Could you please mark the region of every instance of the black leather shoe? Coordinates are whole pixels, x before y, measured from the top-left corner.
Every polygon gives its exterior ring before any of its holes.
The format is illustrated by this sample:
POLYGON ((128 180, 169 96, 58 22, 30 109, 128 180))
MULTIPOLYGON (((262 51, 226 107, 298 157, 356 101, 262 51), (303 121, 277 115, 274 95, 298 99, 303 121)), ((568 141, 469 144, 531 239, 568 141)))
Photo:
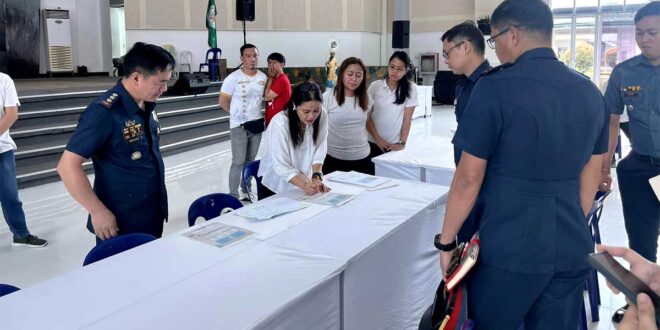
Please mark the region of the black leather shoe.
POLYGON ((622 307, 615 311, 615 312, 612 316, 612 322, 617 324, 620 323, 624 316, 626 311, 629 306, 627 303, 626 305, 622 307))

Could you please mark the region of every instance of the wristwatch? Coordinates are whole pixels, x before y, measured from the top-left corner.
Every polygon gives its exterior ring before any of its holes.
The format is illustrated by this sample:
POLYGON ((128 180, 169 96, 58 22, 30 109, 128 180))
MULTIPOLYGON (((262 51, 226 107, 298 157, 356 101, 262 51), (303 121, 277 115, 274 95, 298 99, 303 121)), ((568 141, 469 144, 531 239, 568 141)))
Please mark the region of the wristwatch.
POLYGON ((457 247, 457 243, 456 240, 448 244, 441 244, 440 242, 441 234, 437 234, 434 239, 434 244, 437 249, 441 251, 448 252, 452 251, 453 250, 457 247))
POLYGON ((320 181, 323 181, 323 176, 321 172, 316 172, 312 174, 312 179, 316 178, 320 181))
POLYGON ((405 146, 406 144, 406 142, 404 141, 399 141, 398 144, 402 146, 405 146))

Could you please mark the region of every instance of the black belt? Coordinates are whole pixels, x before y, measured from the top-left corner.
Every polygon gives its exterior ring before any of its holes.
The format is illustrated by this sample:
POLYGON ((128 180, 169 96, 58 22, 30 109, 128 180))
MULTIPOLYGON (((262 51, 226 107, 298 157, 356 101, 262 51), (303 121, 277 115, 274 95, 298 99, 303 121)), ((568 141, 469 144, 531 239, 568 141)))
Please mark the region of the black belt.
POLYGON ((650 163, 651 164, 655 166, 660 166, 660 158, 650 156, 646 155, 642 155, 631 150, 630 155, 633 157, 641 161, 650 163))

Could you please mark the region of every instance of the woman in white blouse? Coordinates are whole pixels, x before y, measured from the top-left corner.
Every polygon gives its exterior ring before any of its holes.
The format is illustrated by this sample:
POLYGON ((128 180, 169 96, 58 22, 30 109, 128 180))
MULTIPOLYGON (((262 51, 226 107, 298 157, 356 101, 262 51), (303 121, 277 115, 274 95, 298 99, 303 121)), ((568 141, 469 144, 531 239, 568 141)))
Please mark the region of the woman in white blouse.
POLYGON ((384 79, 375 81, 368 87, 368 93, 374 101, 374 105, 367 122, 367 129, 369 133, 369 141, 371 152, 370 156, 375 157, 389 151, 396 151, 404 148, 408 139, 413 113, 418 101, 416 85, 407 80, 410 66, 409 56, 404 51, 397 51, 390 57, 387 75, 384 79))
POLYGON ((322 96, 319 86, 313 83, 305 82, 293 88, 291 100, 284 110, 274 116, 269 125, 266 132, 266 139, 267 145, 261 160, 258 173, 262 178, 262 183, 267 190, 265 197, 290 190, 301 190, 310 195, 331 190, 322 183, 322 169, 327 149, 327 117, 322 109, 322 96))
POLYGON ((373 102, 366 91, 366 67, 360 59, 355 57, 350 57, 343 61, 339 69, 337 87, 326 90, 323 96, 323 104, 328 116, 328 150, 323 169, 326 174, 335 171, 355 171, 370 174, 374 174, 374 166, 369 157, 370 151, 367 136, 366 124, 368 112, 373 102))

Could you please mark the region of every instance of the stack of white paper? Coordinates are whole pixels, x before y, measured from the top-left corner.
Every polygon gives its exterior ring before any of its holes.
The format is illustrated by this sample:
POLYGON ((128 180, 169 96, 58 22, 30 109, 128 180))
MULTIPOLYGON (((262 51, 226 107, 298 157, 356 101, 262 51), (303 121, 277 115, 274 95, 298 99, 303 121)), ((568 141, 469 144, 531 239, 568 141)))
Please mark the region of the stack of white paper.
POLYGON ((344 194, 338 193, 329 192, 325 193, 321 193, 313 195, 304 195, 298 200, 309 202, 325 205, 338 206, 344 205, 355 197, 355 195, 349 194, 344 194))
POLYGON ((386 178, 378 177, 373 176, 353 171, 349 172, 336 172, 336 174, 327 178, 329 180, 342 183, 350 184, 362 187, 368 190, 376 190, 389 187, 397 185, 391 180, 386 178))
POLYGON ((254 233, 248 230, 215 222, 182 234, 185 236, 202 242, 220 247, 224 247, 230 245, 250 236, 254 233))
POLYGON ((233 211, 234 214, 253 220, 266 220, 271 219, 277 216, 297 211, 298 210, 303 209, 309 206, 309 204, 283 197, 274 198, 261 201, 258 203, 253 204, 248 207, 243 208, 233 211))

